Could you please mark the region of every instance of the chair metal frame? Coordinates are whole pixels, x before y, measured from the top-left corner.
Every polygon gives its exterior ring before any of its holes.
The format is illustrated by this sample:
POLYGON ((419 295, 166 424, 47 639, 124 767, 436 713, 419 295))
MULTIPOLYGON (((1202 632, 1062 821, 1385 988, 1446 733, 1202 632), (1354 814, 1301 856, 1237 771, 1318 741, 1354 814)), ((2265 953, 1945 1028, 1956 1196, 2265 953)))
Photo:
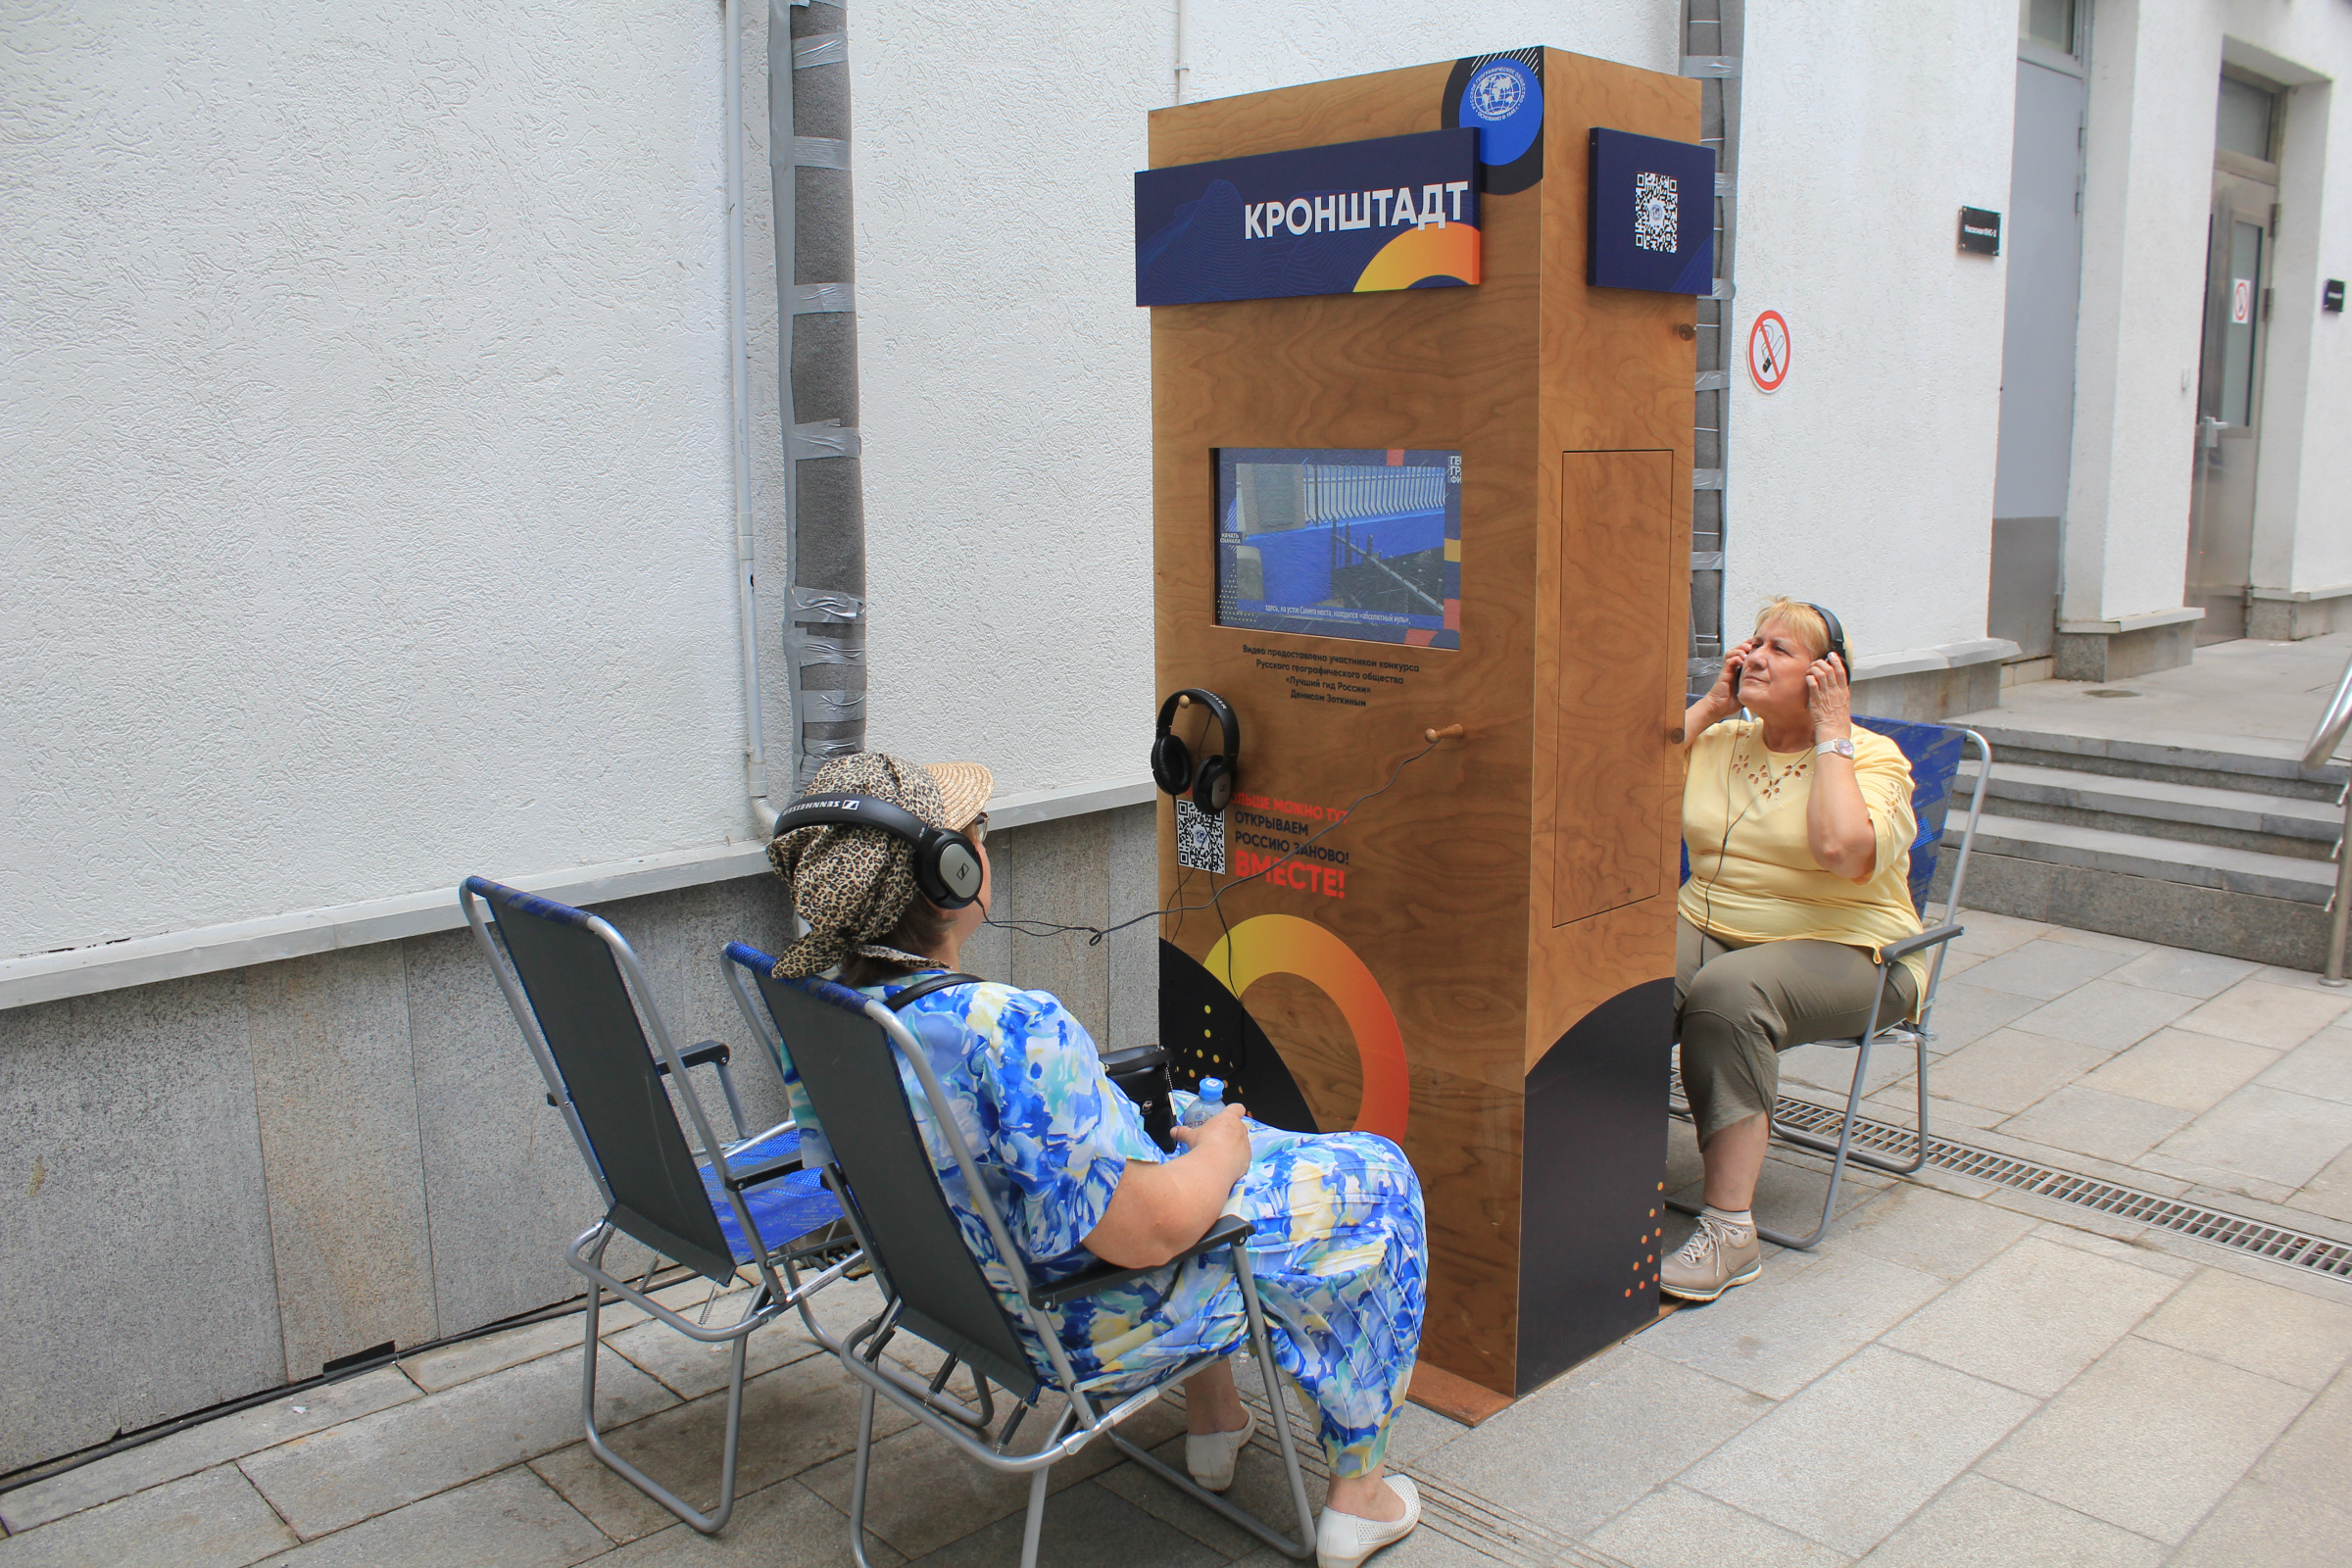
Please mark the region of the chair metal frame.
MULTIPOLYGON (((993 1441, 969 1412, 944 1412, 934 1398, 958 1351, 903 1322, 895 1298, 882 1315, 841 1341, 829 1336, 804 1308, 809 1329, 863 1385, 850 1512, 851 1544, 858 1568, 872 1568, 863 1544, 876 1399, 887 1398, 991 1471, 1030 1477, 1020 1568, 1035 1568, 1051 1468, 1100 1437, 1162 1480, 1295 1559, 1314 1555, 1316 1527, 1246 1243, 1254 1230, 1247 1219, 1227 1215, 1174 1261, 1220 1249, 1228 1250, 1241 1286, 1251 1346, 1266 1376, 1275 1431, 1300 1533, 1292 1539, 1168 1465, 1116 1430, 1117 1423, 1222 1357, 1202 1354, 1133 1392, 1118 1393, 1132 1375, 1078 1379, 1061 1344, 1055 1308, 1152 1271, 1102 1264, 1068 1280, 1046 1286, 1033 1280, 1007 1230, 925 1051, 899 1015, 884 1004, 827 981, 775 980, 772 958, 739 942, 727 947, 727 961, 755 978, 779 1038, 790 1034, 775 1010, 775 992, 786 989, 870 1023, 914 1074, 969 1197, 1021 1298, 1023 1318, 1052 1364, 1051 1379, 1038 1379, 1030 1368, 1028 1389, 966 1360, 984 1401, 991 1376, 1020 1399, 993 1441), (880 1343, 903 1327, 951 1356, 928 1388, 881 1363, 880 1343), (1051 1389, 1068 1401, 1037 1447, 1024 1454, 1005 1451, 1036 1395, 1051 1389)), ((837 1162, 825 1171, 868 1258, 880 1269, 887 1246, 877 1247, 849 1179, 837 1162)), ((968 1247, 959 1250, 959 1263, 978 1279, 1009 1328, 1012 1320, 968 1247)), ((936 1180, 939 1173, 914 1123, 912 1102, 902 1099, 908 1132, 936 1180)), ((823 1106, 804 1068, 803 1083, 822 1127, 823 1106)))
MULTIPOLYGON (((706 1041, 682 1054, 675 1046, 632 946, 600 916, 473 875, 459 888, 459 901, 547 1087, 549 1102, 559 1110, 605 1205, 607 1214, 569 1245, 565 1263, 589 1282, 583 1327, 581 1416, 588 1446, 599 1459, 694 1529, 709 1536, 724 1528, 734 1508, 748 1337, 795 1307, 808 1319, 808 1299, 858 1262, 855 1251, 803 1281, 797 1265, 812 1253, 840 1245, 837 1239, 800 1246, 768 1243, 745 1199, 745 1190, 800 1169, 798 1154, 736 1166, 731 1157, 794 1127, 790 1120, 751 1136, 728 1069, 725 1046, 706 1041), (637 1284, 605 1269, 602 1258, 614 1236, 633 1233, 615 1217, 616 1199, 514 959, 494 936, 480 906, 485 903, 531 917, 585 929, 599 939, 612 959, 642 1035, 649 1032, 657 1074, 675 1085, 698 1143, 689 1152, 717 1166, 721 1190, 751 1252, 759 1283, 736 1321, 713 1326, 686 1317, 649 1294, 652 1270, 637 1284), (608 1446, 597 1422, 595 1404, 603 1294, 606 1290, 699 1344, 731 1346, 720 1498, 711 1513, 700 1511, 608 1446), (738 1136, 728 1143, 718 1139, 688 1075, 692 1065, 715 1064, 738 1136)), ((730 1266, 723 1280, 704 1264, 685 1259, 717 1288, 741 1278, 739 1269, 730 1266)), ((634 1235, 658 1254, 662 1247, 634 1235)))
MULTIPOLYGON (((1770 1131, 1789 1144, 1831 1156, 1833 1162, 1820 1219, 1810 1232, 1801 1236, 1757 1225, 1761 1238, 1788 1249, 1810 1250, 1831 1228, 1842 1177, 1849 1163, 1895 1175, 1912 1175, 1926 1164, 1929 1149, 1929 1044, 1936 1038, 1930 1025, 1948 944, 1966 929, 1952 920, 1960 910, 1966 875, 1993 761, 1990 744, 1975 729, 1963 726, 1940 726, 1957 730, 1978 749, 1979 764, 1971 802, 1944 905, 1945 923, 1882 949, 1877 965, 1880 982, 1874 993, 1865 1030, 1858 1037, 1795 1043, 1824 1045, 1856 1051, 1854 1074, 1836 1140, 1771 1118, 1770 1131), (1865 1090, 1871 1050, 1877 1044, 1911 1047, 1916 1053, 1917 1148, 1908 1161, 1852 1146, 1853 1130, 1865 1090), (1888 968, 1904 956, 1933 948, 1935 954, 1915 1023, 1901 1020, 1882 1028, 1878 1018, 1888 968)), ((1683 1213, 1697 1214, 1703 1205, 1670 1196, 1667 1205, 1683 1213)), ((1673 1113, 1689 1116, 1689 1103, 1680 1101, 1669 1105, 1673 1113)))

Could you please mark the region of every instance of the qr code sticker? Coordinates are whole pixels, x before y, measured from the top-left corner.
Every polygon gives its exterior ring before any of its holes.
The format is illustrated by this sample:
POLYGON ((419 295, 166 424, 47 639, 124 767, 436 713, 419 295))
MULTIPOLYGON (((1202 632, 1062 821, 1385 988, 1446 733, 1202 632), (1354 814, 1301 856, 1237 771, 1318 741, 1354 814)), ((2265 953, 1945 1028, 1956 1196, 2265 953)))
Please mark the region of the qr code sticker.
POLYGON ((1635 190, 1635 243, 1639 249, 1670 253, 1677 249, 1679 234, 1679 206, 1678 183, 1676 177, 1652 172, 1637 172, 1635 190))
POLYGON ((1222 875, 1227 873, 1227 856, 1223 815, 1202 811, 1188 801, 1180 799, 1176 801, 1177 860, 1180 867, 1222 875))

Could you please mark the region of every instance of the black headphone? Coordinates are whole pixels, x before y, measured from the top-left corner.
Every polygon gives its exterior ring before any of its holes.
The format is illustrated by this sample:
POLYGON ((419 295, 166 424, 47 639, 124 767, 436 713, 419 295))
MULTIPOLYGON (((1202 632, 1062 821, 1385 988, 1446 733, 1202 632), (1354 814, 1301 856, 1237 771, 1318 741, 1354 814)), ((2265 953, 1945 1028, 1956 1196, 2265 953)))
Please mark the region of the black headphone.
POLYGON ((1237 780, 1240 744, 1238 721, 1230 706, 1219 695, 1198 688, 1186 688, 1168 697, 1159 710, 1151 757, 1152 773, 1160 790, 1174 797, 1190 792, 1195 805, 1209 814, 1221 814, 1230 803, 1237 780), (1223 741, 1222 754, 1204 759, 1196 768, 1189 749, 1171 730, 1180 700, 1188 697, 1205 707, 1220 728, 1223 741))
POLYGON ((1823 621, 1827 637, 1825 656, 1835 655, 1847 678, 1851 680, 1851 663, 1841 623, 1834 613, 1818 604, 1808 604, 1806 608, 1811 609, 1823 621))
POLYGON ((808 797, 779 813, 774 831, 775 837, 801 827, 832 825, 865 826, 886 832, 913 844, 912 869, 918 890, 929 903, 943 909, 962 908, 977 900, 985 877, 979 854, 972 841, 959 831, 934 826, 895 804, 858 794, 808 797))

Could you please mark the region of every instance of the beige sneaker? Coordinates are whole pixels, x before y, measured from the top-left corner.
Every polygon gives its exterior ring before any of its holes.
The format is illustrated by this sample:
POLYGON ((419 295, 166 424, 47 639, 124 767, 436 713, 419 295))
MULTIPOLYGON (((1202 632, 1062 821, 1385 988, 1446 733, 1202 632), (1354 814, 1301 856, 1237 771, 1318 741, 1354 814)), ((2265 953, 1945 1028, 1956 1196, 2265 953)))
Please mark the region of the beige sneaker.
POLYGON ((1755 1228, 1735 1226, 1713 1215, 1701 1213, 1697 1227, 1681 1250, 1665 1258, 1660 1275, 1661 1292, 1688 1300, 1712 1301, 1729 1289, 1754 1281, 1761 1271, 1760 1244, 1755 1228))

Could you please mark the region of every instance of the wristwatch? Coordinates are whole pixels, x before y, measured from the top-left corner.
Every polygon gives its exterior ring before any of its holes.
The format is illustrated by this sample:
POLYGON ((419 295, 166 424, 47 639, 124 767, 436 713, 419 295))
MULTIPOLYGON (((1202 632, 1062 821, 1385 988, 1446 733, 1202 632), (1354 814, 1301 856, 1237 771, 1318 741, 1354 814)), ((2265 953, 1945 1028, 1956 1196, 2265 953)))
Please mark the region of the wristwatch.
POLYGON ((1815 756, 1835 754, 1842 757, 1851 761, 1855 755, 1855 749, 1850 739, 1836 739, 1824 740, 1818 743, 1815 749, 1815 756))

